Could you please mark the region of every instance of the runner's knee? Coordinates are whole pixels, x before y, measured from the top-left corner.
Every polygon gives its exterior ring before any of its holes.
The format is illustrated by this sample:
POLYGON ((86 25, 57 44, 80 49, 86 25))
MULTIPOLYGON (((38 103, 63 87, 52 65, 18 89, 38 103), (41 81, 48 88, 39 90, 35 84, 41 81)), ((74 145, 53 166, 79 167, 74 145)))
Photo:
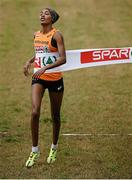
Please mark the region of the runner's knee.
POLYGON ((32 117, 35 118, 39 117, 40 113, 40 110, 36 108, 33 108, 32 111, 32 117))

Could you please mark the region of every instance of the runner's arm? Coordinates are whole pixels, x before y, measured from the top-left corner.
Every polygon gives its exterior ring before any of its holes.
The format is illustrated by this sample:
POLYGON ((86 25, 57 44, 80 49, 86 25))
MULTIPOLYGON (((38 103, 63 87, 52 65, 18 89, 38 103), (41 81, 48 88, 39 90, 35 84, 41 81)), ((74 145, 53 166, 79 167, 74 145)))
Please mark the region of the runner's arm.
POLYGON ((55 67, 59 66, 66 63, 66 55, 64 41, 62 34, 60 32, 56 32, 54 36, 55 41, 56 39, 58 49, 59 57, 57 58, 57 62, 56 60, 53 64, 50 64, 45 67, 47 69, 45 70, 51 69, 55 67))

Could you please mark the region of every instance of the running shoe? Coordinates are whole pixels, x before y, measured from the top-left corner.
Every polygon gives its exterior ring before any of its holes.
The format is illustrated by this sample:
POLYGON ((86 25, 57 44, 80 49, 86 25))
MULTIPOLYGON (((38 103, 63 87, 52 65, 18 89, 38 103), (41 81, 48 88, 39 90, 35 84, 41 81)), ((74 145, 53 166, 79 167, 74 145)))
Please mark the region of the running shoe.
POLYGON ((27 161, 26 162, 26 167, 32 167, 40 155, 40 152, 31 152, 29 157, 27 161))
POLYGON ((47 159, 47 163, 51 163, 55 162, 56 158, 57 150, 52 148, 51 147, 49 155, 47 159))

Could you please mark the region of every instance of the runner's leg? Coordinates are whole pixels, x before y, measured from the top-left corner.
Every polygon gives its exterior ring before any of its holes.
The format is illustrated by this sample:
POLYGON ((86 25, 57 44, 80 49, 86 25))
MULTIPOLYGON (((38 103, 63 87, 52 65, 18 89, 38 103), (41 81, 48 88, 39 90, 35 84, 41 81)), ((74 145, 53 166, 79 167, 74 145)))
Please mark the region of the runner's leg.
POLYGON ((60 128, 61 123, 60 120, 60 111, 63 95, 63 91, 61 92, 49 92, 51 107, 51 112, 53 123, 53 144, 56 145, 58 141, 60 128))
POLYGON ((39 119, 40 113, 41 103, 44 92, 44 88, 41 84, 35 83, 37 84, 33 84, 32 87, 32 106, 31 121, 31 127, 32 139, 32 143, 34 147, 38 145, 38 139, 39 123, 39 119))

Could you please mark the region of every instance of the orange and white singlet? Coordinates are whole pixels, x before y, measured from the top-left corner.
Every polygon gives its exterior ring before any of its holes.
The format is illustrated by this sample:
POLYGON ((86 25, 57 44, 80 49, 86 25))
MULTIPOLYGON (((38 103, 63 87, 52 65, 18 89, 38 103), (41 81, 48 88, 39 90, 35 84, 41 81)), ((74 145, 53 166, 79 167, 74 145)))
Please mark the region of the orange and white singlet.
MULTIPOLYGON (((43 63, 43 66, 54 63, 59 55, 58 52, 57 46, 54 47, 52 44, 53 36, 57 30, 54 27, 51 31, 45 34, 44 34, 39 31, 38 30, 35 34, 34 40, 35 56, 34 67, 34 71, 35 71, 41 68, 43 63)), ((39 78, 43 80, 52 81, 56 81, 62 78, 62 74, 61 72, 58 72, 54 73, 46 73, 42 74, 39 78)), ((56 41, 55 42, 56 44, 56 41)))

